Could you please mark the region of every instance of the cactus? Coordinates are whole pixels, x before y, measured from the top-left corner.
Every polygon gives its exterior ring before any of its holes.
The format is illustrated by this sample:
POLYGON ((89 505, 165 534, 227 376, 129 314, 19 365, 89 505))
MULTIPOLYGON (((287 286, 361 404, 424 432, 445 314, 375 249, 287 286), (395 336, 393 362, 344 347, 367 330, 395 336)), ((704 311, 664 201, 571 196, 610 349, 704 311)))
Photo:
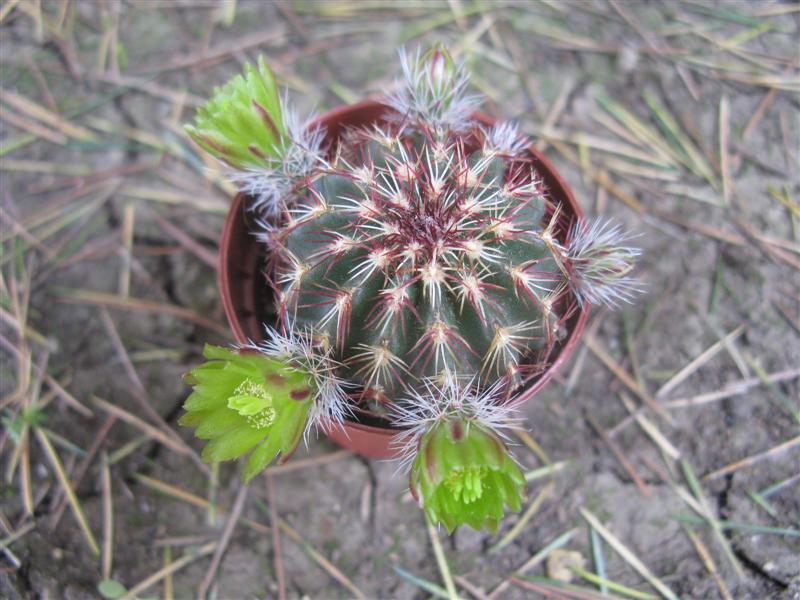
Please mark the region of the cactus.
MULTIPOLYGON (((324 131, 301 124, 292 112, 272 102, 266 111, 249 93, 275 89, 266 65, 247 70, 248 78, 216 92, 242 115, 240 131, 230 117, 220 117, 222 133, 215 133, 214 119, 223 101, 213 100, 190 132, 203 146, 235 169, 233 177, 254 198, 251 209, 260 214, 258 237, 270 250, 269 272, 282 334, 292 339, 302 332, 308 353, 324 356, 336 392, 318 394, 309 410, 309 423, 344 419, 342 383, 351 385, 350 399, 360 410, 383 416, 402 429, 412 484, 430 519, 452 529, 462 523, 495 528, 504 509, 519 510, 525 482, 498 433, 511 416, 508 400, 533 376, 544 370, 557 343, 565 337, 565 322, 585 304, 628 302, 639 287, 629 275, 639 250, 623 245, 626 235, 606 222, 570 224, 534 170, 527 149, 531 143, 509 122, 486 128, 472 117, 478 99, 466 94, 468 75, 443 49, 437 48, 423 55, 401 54, 403 73, 398 92, 387 99, 387 118, 371 127, 347 131, 334 150, 323 151, 324 131), (267 161, 266 154, 263 140, 272 139, 273 151, 267 161), (225 138, 227 146, 205 142, 225 138), (265 82, 252 81, 260 72, 265 82)), ((227 400, 241 415, 263 406, 262 395, 246 391, 244 399, 227 400)), ((279 334, 272 332, 272 356, 279 334)))
POLYGON ((360 150, 344 157, 309 184, 301 201, 289 210, 286 224, 269 232, 276 268, 279 313, 283 327, 308 326, 326 339, 351 380, 363 386, 365 394, 385 402, 400 395, 410 382, 480 373, 485 379, 505 378, 516 387, 528 372, 542 364, 559 335, 559 323, 570 316, 567 252, 556 241, 559 209, 551 205, 528 163, 491 141, 495 131, 483 132, 480 146, 472 151, 464 139, 445 129, 441 138, 422 123, 419 129, 377 129, 351 132, 346 145, 360 150))

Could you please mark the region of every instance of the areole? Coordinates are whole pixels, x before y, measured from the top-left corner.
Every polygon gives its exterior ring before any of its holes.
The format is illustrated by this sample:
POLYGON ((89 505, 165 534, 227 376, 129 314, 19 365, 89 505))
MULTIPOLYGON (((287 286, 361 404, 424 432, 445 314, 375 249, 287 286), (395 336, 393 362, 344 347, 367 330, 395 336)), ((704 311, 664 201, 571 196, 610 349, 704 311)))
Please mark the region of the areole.
MULTIPOLYGON (((246 195, 240 194, 234 198, 224 224, 220 242, 219 284, 224 310, 236 340, 240 343, 264 340, 264 324, 273 324, 274 316, 263 268, 266 250, 251 233, 253 215, 246 210, 246 195)), ((396 430, 349 421, 342 427, 333 429, 328 435, 336 443, 367 457, 378 458, 391 458, 397 454, 392 442, 397 434, 396 430)), ((521 404, 531 399, 543 388, 574 350, 583 332, 588 316, 588 309, 586 305, 566 322, 567 335, 554 350, 548 368, 529 381, 513 399, 513 404, 521 404)), ((318 117, 312 125, 323 125, 327 134, 327 141, 335 143, 346 128, 366 126, 384 120, 388 108, 379 102, 369 100, 332 110, 318 117)), ((528 150, 532 165, 542 180, 552 198, 562 205, 565 217, 572 223, 583 217, 583 213, 570 188, 547 159, 532 145, 528 150)), ((481 113, 475 113, 474 118, 483 125, 492 126, 495 120, 481 113)))

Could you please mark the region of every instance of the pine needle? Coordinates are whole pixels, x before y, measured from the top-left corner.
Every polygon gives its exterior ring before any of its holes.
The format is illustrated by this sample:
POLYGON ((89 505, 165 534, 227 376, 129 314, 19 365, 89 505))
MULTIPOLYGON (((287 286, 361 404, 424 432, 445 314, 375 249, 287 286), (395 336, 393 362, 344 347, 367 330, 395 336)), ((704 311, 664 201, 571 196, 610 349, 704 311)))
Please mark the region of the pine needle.
POLYGON ((55 472, 61 486, 68 499, 69 504, 83 534, 93 554, 100 555, 100 551, 96 539, 89 526, 82 508, 64 470, 61 462, 50 441, 44 432, 39 428, 33 428, 34 432, 48 459, 55 472))
POLYGON ((145 591, 162 580, 194 562, 214 552, 218 546, 218 542, 212 542, 199 548, 195 551, 189 551, 186 555, 175 561, 149 576, 128 590, 119 600, 133 600, 145 591))
POLYGON ((438 567, 445 585, 447 593, 448 600, 459 600, 446 557, 442 548, 438 533, 434 525, 429 522, 426 517, 426 523, 428 532, 434 551, 438 567))
POLYGON ((510 578, 502 582, 493 590, 488 595, 489 600, 493 600, 500 596, 511 584, 511 578, 521 576, 533 569, 547 559, 551 552, 566 545, 579 532, 578 528, 572 528, 554 539, 528 559, 523 565, 516 569, 510 578))
POLYGON ((678 600, 677 596, 639 560, 637 556, 622 543, 611 531, 601 524, 595 515, 585 508, 581 508, 580 511, 591 527, 596 530, 602 538, 632 567, 643 577, 665 598, 669 600, 678 600))
POLYGON ((729 561, 740 578, 743 576, 744 572, 732 549, 729 540, 724 536, 719 522, 706 499, 705 495, 693 469, 688 461, 684 459, 681 462, 681 466, 688 485, 697 501, 697 505, 693 506, 694 510, 702 517, 704 517, 713 530, 729 561))
POLYGON ((111 485, 111 477, 107 454, 104 453, 101 459, 101 479, 103 518, 103 538, 101 564, 101 572, 103 580, 111 579, 113 559, 114 532, 113 525, 113 499, 111 485))
POLYGON ((489 549, 488 553, 493 554, 498 552, 513 541, 522 531, 531 519, 538 511, 545 499, 552 494, 555 488, 555 484, 550 481, 537 495, 509 532, 493 546, 489 549))

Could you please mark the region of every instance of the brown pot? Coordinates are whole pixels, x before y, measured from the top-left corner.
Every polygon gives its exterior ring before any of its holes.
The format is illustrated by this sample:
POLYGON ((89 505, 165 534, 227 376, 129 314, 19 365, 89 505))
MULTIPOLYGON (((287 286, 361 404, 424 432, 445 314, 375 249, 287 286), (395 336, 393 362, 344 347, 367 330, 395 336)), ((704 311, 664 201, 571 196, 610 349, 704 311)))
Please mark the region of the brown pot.
MULTIPOLYGON (((267 282, 261 268, 265 263, 265 249, 252 234, 252 215, 245 210, 245 194, 239 194, 234 199, 224 224, 220 243, 219 286, 226 315, 237 341, 241 343, 264 340, 264 323, 275 323, 275 315, 268 293, 263 292, 267 282)), ((390 458, 397 455, 391 444, 397 432, 391 429, 349 421, 341 428, 335 428, 328 436, 338 444, 365 456, 375 458, 390 458)), ((370 125, 382 120, 387 108, 378 102, 369 100, 331 110, 318 118, 313 123, 326 127, 328 142, 336 142, 346 127, 370 125)), ((530 381, 514 399, 514 404, 525 403, 537 394, 572 353, 582 334, 589 313, 585 308, 578 311, 566 322, 567 336, 553 351, 552 362, 548 369, 530 381)), ((570 188, 545 156, 532 146, 528 149, 533 167, 543 180, 552 198, 562 204, 565 216, 572 222, 583 216, 583 211, 576 201, 570 188)), ((496 120, 477 112, 474 117, 484 125, 491 126, 496 120)))

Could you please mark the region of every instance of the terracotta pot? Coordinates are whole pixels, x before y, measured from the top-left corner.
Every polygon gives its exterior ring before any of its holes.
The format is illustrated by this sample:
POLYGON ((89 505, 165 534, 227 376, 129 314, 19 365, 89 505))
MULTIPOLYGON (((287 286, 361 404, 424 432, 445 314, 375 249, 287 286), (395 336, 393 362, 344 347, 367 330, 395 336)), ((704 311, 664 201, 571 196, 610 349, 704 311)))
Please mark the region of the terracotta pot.
MULTIPOLYGON (((252 214, 246 211, 244 193, 234 198, 225 222, 220 243, 219 286, 226 315, 238 343, 264 340, 264 323, 271 324, 275 322, 275 314, 262 269, 266 258, 265 249, 252 234, 252 214)), ((343 429, 336 429, 328 435, 336 443, 367 457, 388 459, 396 455, 391 443, 397 432, 392 429, 354 422, 346 422, 343 429)), ((514 399, 514 404, 521 404, 531 399, 539 392, 571 354, 583 332, 588 315, 586 308, 577 311, 566 323, 567 336, 553 351, 549 368, 530 381, 514 399)), ((326 127, 328 141, 335 143, 345 127, 370 125, 381 120, 388 108, 375 101, 365 101, 335 109, 320 116, 314 123, 326 127)), ((576 201, 570 188, 547 159, 532 146, 529 150, 532 165, 543 180, 551 197, 562 204, 564 217, 570 223, 583 216, 583 211, 576 201)), ((496 120, 477 112, 474 117, 484 125, 492 125, 496 120)))

